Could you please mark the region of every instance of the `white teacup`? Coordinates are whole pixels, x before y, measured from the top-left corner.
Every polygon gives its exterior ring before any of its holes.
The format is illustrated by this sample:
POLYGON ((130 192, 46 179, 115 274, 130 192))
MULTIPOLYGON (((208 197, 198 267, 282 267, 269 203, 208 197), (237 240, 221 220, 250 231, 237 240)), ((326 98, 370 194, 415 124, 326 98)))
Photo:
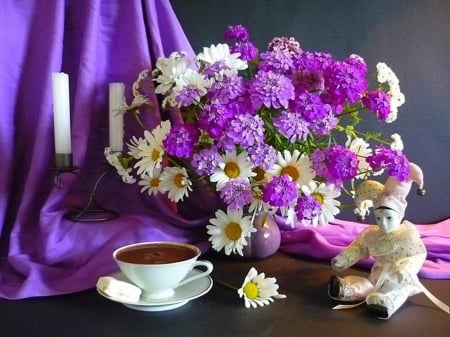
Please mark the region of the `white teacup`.
POLYGON ((212 272, 213 266, 211 262, 204 260, 197 260, 201 253, 199 249, 195 246, 190 244, 173 242, 144 242, 127 245, 119 248, 113 252, 113 256, 123 274, 133 283, 137 286, 142 289, 142 298, 152 300, 167 299, 174 295, 174 289, 189 282, 193 281, 199 278, 204 277, 212 272), (186 277, 191 270, 198 266, 202 266, 207 269, 192 276, 186 277))

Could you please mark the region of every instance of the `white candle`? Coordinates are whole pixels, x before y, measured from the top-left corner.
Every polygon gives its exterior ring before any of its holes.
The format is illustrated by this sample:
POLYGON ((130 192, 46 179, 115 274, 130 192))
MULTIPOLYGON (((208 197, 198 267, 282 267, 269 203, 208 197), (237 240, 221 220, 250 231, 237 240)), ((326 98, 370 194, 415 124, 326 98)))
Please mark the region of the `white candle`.
POLYGON ((70 116, 69 80, 68 75, 64 73, 53 73, 52 76, 53 101, 54 121, 54 128, 55 150, 56 154, 72 154, 71 143, 70 116))
POLYGON ((124 126, 122 110, 125 102, 124 91, 125 91, 125 87, 124 83, 110 83, 109 86, 109 144, 112 152, 122 152, 123 148, 124 126))

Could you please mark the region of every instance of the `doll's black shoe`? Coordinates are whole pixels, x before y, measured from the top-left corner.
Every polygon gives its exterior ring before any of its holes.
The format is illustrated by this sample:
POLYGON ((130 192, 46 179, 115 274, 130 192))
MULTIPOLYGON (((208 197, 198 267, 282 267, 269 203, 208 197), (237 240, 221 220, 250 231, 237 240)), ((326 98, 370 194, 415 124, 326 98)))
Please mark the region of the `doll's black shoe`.
POLYGON ((339 280, 339 277, 335 276, 332 276, 330 279, 328 286, 328 292, 330 297, 334 299, 339 299, 341 291, 341 284, 339 280))
POLYGON ((368 304, 366 307, 367 311, 371 314, 379 318, 383 319, 387 319, 389 315, 388 316, 388 312, 387 308, 381 305, 377 304, 368 304))

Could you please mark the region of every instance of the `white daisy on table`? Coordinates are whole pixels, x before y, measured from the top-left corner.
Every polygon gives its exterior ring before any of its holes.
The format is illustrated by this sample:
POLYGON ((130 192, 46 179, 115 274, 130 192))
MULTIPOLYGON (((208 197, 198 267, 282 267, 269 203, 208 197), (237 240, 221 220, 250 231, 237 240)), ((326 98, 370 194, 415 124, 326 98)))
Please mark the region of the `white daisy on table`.
POLYGON ((341 195, 340 190, 336 188, 333 184, 328 185, 324 183, 318 183, 312 180, 308 185, 302 186, 302 192, 306 195, 310 195, 314 196, 321 206, 321 214, 310 223, 314 226, 321 225, 327 225, 329 221, 333 220, 340 211, 339 207, 341 203, 336 199, 341 195))
POLYGON ((256 269, 253 266, 249 271, 240 289, 238 289, 238 293, 241 298, 244 298, 246 309, 251 307, 256 308, 259 306, 269 305, 275 298, 279 299, 286 298, 286 295, 280 294, 278 292, 279 285, 276 282, 276 278, 272 277, 266 278, 264 273, 258 273, 256 269))
POLYGON ((141 189, 141 193, 147 191, 149 196, 153 195, 157 195, 158 193, 162 192, 160 186, 161 181, 160 178, 162 168, 160 167, 154 167, 152 171, 153 172, 147 172, 142 175, 140 180, 137 185, 143 186, 141 189))
POLYGON ((284 153, 278 152, 277 161, 272 168, 267 171, 267 174, 274 176, 280 176, 286 174, 291 177, 292 181, 296 182, 299 186, 308 184, 316 175, 314 170, 313 170, 311 162, 308 156, 304 154, 301 154, 298 150, 294 150, 292 154, 287 150, 284 150, 284 153))
POLYGON ((164 192, 168 192, 168 197, 171 201, 175 202, 182 201, 184 197, 188 197, 190 191, 192 191, 192 182, 189 177, 185 168, 183 167, 165 167, 160 176, 160 191, 164 192))
POLYGON ((361 138, 357 137, 352 139, 349 135, 345 144, 346 148, 347 148, 356 154, 358 159, 358 171, 362 172, 354 178, 359 179, 365 179, 370 174, 372 170, 369 164, 367 163, 366 158, 372 153, 372 149, 369 146, 371 145, 361 138))
POLYGON ((217 251, 225 250, 225 254, 229 255, 232 253, 237 253, 242 256, 243 254, 243 248, 247 243, 246 238, 250 236, 252 232, 256 231, 252 224, 250 216, 243 216, 243 212, 242 209, 237 211, 229 211, 226 213, 221 210, 216 211, 215 215, 216 217, 209 220, 211 224, 206 226, 208 235, 210 235, 209 240, 212 244, 212 248, 217 251))
POLYGON ((220 190, 226 183, 231 180, 240 178, 247 179, 256 175, 256 173, 252 171, 252 164, 249 159, 246 151, 241 152, 238 156, 236 152, 235 148, 232 152, 228 152, 221 156, 219 162, 218 166, 210 176, 210 180, 212 183, 216 183, 216 190, 220 190))

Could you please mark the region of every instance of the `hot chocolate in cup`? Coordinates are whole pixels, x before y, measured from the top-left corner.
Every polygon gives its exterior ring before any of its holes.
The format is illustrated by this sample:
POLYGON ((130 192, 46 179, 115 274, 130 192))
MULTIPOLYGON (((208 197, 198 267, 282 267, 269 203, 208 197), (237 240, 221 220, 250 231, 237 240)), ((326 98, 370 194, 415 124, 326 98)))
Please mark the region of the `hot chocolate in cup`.
POLYGON ((154 300, 167 299, 174 295, 176 288, 187 283, 206 276, 212 272, 213 266, 211 262, 204 260, 197 260, 202 252, 195 246, 187 243, 169 242, 144 242, 127 245, 116 249, 113 253, 113 257, 124 275, 133 283, 137 286, 142 289, 142 298, 149 300, 154 300), (191 276, 187 277, 188 273, 196 267, 203 267, 204 270, 198 272, 191 276))

